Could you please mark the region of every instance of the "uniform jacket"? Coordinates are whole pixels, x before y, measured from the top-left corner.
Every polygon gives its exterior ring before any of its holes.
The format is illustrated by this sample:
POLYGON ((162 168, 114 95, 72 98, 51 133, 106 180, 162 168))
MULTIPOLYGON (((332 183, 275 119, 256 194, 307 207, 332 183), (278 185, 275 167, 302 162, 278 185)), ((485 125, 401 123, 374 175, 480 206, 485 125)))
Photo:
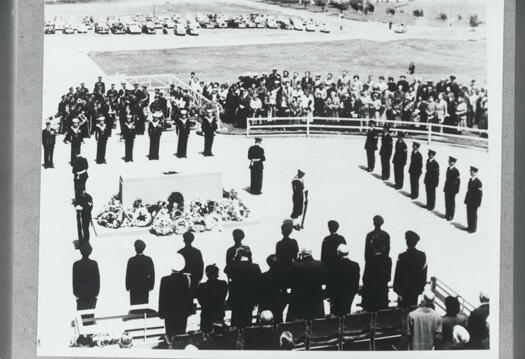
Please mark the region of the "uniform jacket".
POLYGON ((203 311, 208 311, 213 312, 224 315, 225 300, 228 290, 228 286, 226 281, 217 279, 210 279, 203 283, 198 286, 196 296, 198 301, 201 306, 203 311))
POLYGON ((489 328, 487 327, 486 320, 489 315, 489 303, 484 303, 477 308, 471 312, 468 322, 467 329, 470 335, 470 347, 473 349, 480 349, 484 348, 483 343, 485 341, 489 338, 489 328))
POLYGON ((439 182, 439 165, 435 159, 431 160, 427 160, 425 177, 424 179, 424 183, 429 186, 432 187, 437 187, 439 182))
POLYGON ((122 131, 121 131, 124 138, 126 140, 131 141, 129 140, 134 140, 136 136, 136 129, 134 124, 126 123, 123 126, 122 131))
POLYGON ((395 147, 395 151, 393 159, 393 163, 399 165, 403 166, 406 164, 407 160, 407 146, 405 142, 397 141, 395 147))
POLYGON ((251 166, 249 167, 257 167, 264 168, 263 163, 265 160, 265 156, 264 149, 258 145, 254 145, 249 148, 248 153, 248 159, 250 160, 254 160, 258 159, 258 161, 253 161, 251 166))
POLYGON ((423 159, 421 154, 418 150, 417 152, 413 151, 411 155, 411 160, 409 168, 409 173, 416 175, 420 175, 422 173, 422 169, 423 159))
POLYGON ((186 264, 183 272, 190 274, 192 281, 196 284, 202 280, 204 267, 201 251, 191 246, 185 246, 177 252, 184 257, 186 264))
POLYGON ((46 129, 42 130, 42 142, 43 146, 47 146, 51 147, 55 145, 56 141, 56 130, 55 130, 51 128, 48 131, 47 127, 46 129))
POLYGON ((154 125, 150 122, 148 126, 148 135, 151 137, 160 137, 162 133, 162 126, 158 121, 158 125, 154 125))
POLYGON ((79 173, 88 169, 88 162, 86 158, 80 156, 75 158, 72 164, 72 172, 75 174, 79 173))
POLYGON ((213 118, 210 122, 208 119, 204 118, 201 124, 202 132, 207 135, 213 135, 217 129, 217 122, 215 118, 213 118))
POLYGON ((100 277, 98 265, 96 261, 88 258, 83 258, 73 263, 73 292, 76 297, 82 299, 93 299, 98 296, 100 288, 100 277))
POLYGON ((248 306, 257 304, 257 297, 256 292, 259 281, 260 280, 261 272, 259 265, 257 264, 246 261, 241 261, 231 265, 229 276, 230 280, 229 293, 229 301, 232 306, 239 305, 244 305, 248 306))
POLYGON ((132 257, 128 260, 126 272, 126 290, 131 291, 149 291, 153 289, 155 280, 155 275, 154 266, 153 262, 151 258, 145 255, 141 255, 137 254, 136 256, 132 257))
POLYGON ((460 175, 459 171, 456 167, 450 168, 451 167, 447 168, 445 185, 444 186, 444 192, 449 193, 457 194, 459 192, 460 184, 460 175))
POLYGON ((366 136, 365 147, 364 145, 365 150, 373 150, 373 151, 377 150, 377 131, 374 129, 369 129, 366 136))
POLYGON ((466 194, 464 203, 471 206, 475 207, 479 207, 481 205, 482 197, 482 185, 481 181, 477 178, 471 178, 469 181, 468 185, 468 189, 466 194))
POLYGON ((399 294, 415 293, 418 294, 422 293, 426 284, 427 276, 427 265, 425 253, 414 248, 412 248, 399 255, 396 266, 394 280, 394 291, 399 294))
POLYGON ((298 250, 299 252, 298 244, 296 240, 291 238, 284 238, 277 242, 276 245, 275 253, 279 261, 279 265, 283 267, 287 267, 293 263, 297 258, 298 250))
MULTIPOLYGON (((389 158, 392 154, 393 146, 393 142, 392 137, 390 134, 386 134, 382 137, 380 153, 381 157, 385 157, 389 158)), ((397 148, 397 143, 396 146, 397 148)))
POLYGON ((109 128, 108 130, 107 126, 101 126, 97 125, 95 128, 95 137, 98 143, 99 142, 107 142, 107 141, 109 137, 109 128))
POLYGON ((344 298, 346 299, 353 298, 359 289, 360 277, 360 268, 358 263, 344 257, 334 264, 333 269, 328 279, 327 288, 328 293, 331 298, 344 298))
POLYGON ((161 279, 159 297, 159 304, 158 313, 160 318, 166 318, 175 315, 189 315, 193 310, 193 299, 190 290, 190 280, 189 275, 179 272, 173 272, 172 274, 161 279))
POLYGON ((310 308, 322 302, 325 296, 321 285, 326 284, 328 275, 325 267, 322 262, 310 258, 299 262, 294 262, 290 267, 288 282, 288 286, 292 288, 291 295, 291 300, 295 302, 310 308))
POLYGON ((385 248, 384 254, 389 255, 390 249, 390 237, 388 233, 384 231, 379 229, 380 230, 374 230, 368 233, 366 237, 365 248, 365 261, 369 259, 372 255, 372 248, 374 248, 374 243, 378 242, 378 247, 382 247, 385 248))

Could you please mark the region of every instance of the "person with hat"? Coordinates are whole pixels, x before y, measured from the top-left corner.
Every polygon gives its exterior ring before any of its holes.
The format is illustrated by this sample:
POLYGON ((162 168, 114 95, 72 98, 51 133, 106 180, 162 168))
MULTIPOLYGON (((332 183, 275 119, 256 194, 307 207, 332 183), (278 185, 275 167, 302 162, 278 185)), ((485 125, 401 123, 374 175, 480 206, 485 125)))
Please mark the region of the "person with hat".
POLYGON ((106 147, 108 139, 110 135, 110 131, 105 122, 105 117, 101 115, 97 119, 97 124, 95 130, 95 140, 97 141, 97 145, 96 164, 105 164, 106 162, 105 156, 106 152, 106 147))
POLYGON ((119 348, 127 349, 132 347, 133 345, 133 338, 128 332, 124 332, 121 336, 118 343, 119 344, 119 348))
POLYGON ((490 328, 488 323, 488 319, 490 312, 490 302, 488 294, 484 292, 480 292, 479 296, 480 306, 473 310, 470 315, 468 320, 467 329, 470 335, 469 349, 490 349, 490 328))
POLYGON ((372 242, 368 248, 369 255, 365 262, 365 266, 363 276, 363 286, 360 294, 362 298, 361 306, 366 311, 373 312, 388 308, 389 302, 389 288, 388 284, 391 280, 392 266, 392 261, 387 252, 386 242, 377 240, 372 242))
POLYGON ((158 111, 152 114, 152 118, 148 126, 148 134, 150 139, 149 148, 149 152, 148 156, 149 160, 159 160, 159 155, 160 139, 163 131, 162 126, 159 120, 162 116, 162 112, 158 111))
POLYGON ((394 155, 393 157, 394 171, 395 185, 395 189, 402 189, 404 182, 404 168, 406 164, 407 160, 407 146, 404 140, 405 134, 402 132, 398 132, 398 138, 396 142, 394 155))
POLYGON ((249 148, 248 153, 248 158, 250 161, 250 176, 251 174, 250 191, 251 193, 257 195, 261 194, 262 187, 263 173, 264 166, 263 163, 266 159, 264 150, 261 146, 262 138, 256 136, 255 140, 255 144, 249 148))
POLYGON ((278 264, 281 269, 283 273, 286 273, 290 265, 297 259, 297 255, 299 251, 298 244, 296 240, 290 237, 293 230, 293 220, 289 220, 284 222, 281 226, 281 231, 283 239, 276 243, 275 252, 276 257, 278 264))
POLYGON ((178 136, 177 151, 176 156, 179 158, 187 158, 187 150, 188 140, 191 128, 191 124, 187 116, 188 112, 186 109, 180 109, 180 116, 176 118, 175 122, 176 124, 176 128, 178 136))
POLYGON ((411 160, 409 168, 410 179, 411 191, 411 199, 417 199, 419 195, 419 179, 422 173, 423 159, 421 153, 419 152, 420 144, 417 142, 413 142, 412 147, 413 150, 411 154, 411 160))
POLYGON ((56 130, 51 127, 51 123, 52 117, 50 117, 45 121, 46 128, 42 130, 42 143, 44 151, 44 168, 54 168, 53 160, 53 156, 56 139, 56 130))
POLYGON ((428 150, 428 159, 426 165, 426 171, 425 175, 424 180, 426 191, 427 203, 426 208, 429 210, 433 210, 435 206, 435 190, 439 183, 439 165, 435 158, 436 152, 432 150, 428 150))
POLYGON ((372 248, 374 247, 374 243, 379 243, 379 247, 384 248, 385 255, 389 255, 390 249, 390 238, 389 234, 385 231, 380 228, 384 223, 383 217, 379 215, 375 215, 373 219, 374 230, 368 233, 366 237, 365 244, 365 262, 371 257, 373 253, 372 248))
POLYGON ((373 172, 375 165, 375 152, 377 149, 377 132, 374 127, 375 125, 375 121, 369 121, 369 128, 367 133, 366 138, 364 149, 366 150, 367 158, 367 172, 373 172))
POLYGON ((339 259, 334 265, 332 272, 328 274, 327 287, 327 291, 330 303, 330 311, 333 316, 340 316, 345 315, 350 313, 354 298, 358 291, 360 279, 360 268, 358 263, 353 261, 348 258, 349 252, 348 246, 344 244, 340 244, 337 248, 337 252, 339 259))
POLYGON ((340 244, 347 244, 346 239, 342 236, 337 233, 339 227, 339 223, 334 220, 329 220, 327 224, 328 228, 330 234, 322 240, 321 255, 321 262, 329 269, 338 261, 337 249, 340 244))
POLYGON ((124 158, 125 162, 133 162, 133 151, 134 143, 136 135, 136 128, 134 118, 132 114, 126 114, 127 119, 123 126, 121 130, 125 143, 125 156, 124 158))
POLYGON ((206 266, 205 271, 207 281, 199 284, 196 291, 196 297, 201 307, 200 320, 200 330, 205 333, 209 333, 212 329, 213 323, 224 323, 225 309, 225 301, 228 290, 228 285, 226 281, 218 279, 219 275, 219 268, 214 264, 206 266))
POLYGON ((269 267, 268 271, 262 273, 257 287, 258 309, 261 314, 265 311, 270 311, 273 320, 278 324, 283 322, 283 312, 287 302, 287 294, 285 286, 287 271, 289 265, 285 268, 280 262, 277 255, 272 254, 265 259, 269 267))
POLYGON ((130 296, 130 305, 149 304, 149 292, 154 288, 155 278, 155 273, 153 261, 149 256, 144 255, 144 251, 147 245, 140 239, 135 241, 134 246, 136 255, 130 258, 127 263, 125 282, 125 286, 130 296))
POLYGON ((94 85, 93 93, 96 93, 104 95, 105 93, 105 84, 102 80, 102 76, 98 76, 98 80, 94 85))
POLYGON ((449 166, 446 173, 446 178, 443 191, 445 195, 445 218, 448 222, 454 218, 455 210, 455 195, 459 192, 460 184, 460 175, 459 171, 455 166, 457 159, 449 155, 449 166))
POLYGON ((70 164, 72 164, 77 154, 80 154, 81 150, 81 145, 83 142, 83 138, 82 131, 80 127, 80 120, 77 118, 73 118, 72 125, 67 131, 63 141, 65 143, 70 143, 71 147, 70 164))
POLYGON ((471 166, 470 171, 471 178, 469 179, 468 186, 464 202, 466 204, 467 212, 467 224, 468 222, 467 230, 470 234, 476 232, 477 228, 477 211, 481 204, 482 200, 482 182, 477 178, 478 168, 471 166))
POLYGON ((407 231, 405 235, 407 250, 399 255, 396 265, 393 288, 394 292, 398 294, 398 306, 401 308, 407 308, 417 304, 418 297, 423 291, 425 287, 427 279, 427 267, 426 254, 416 249, 416 245, 420 239, 419 235, 412 231, 407 231))
POLYGON ((194 239, 194 234, 188 231, 183 234, 183 239, 185 246, 177 252, 183 256, 186 264, 183 270, 184 273, 190 274, 192 293, 200 282, 203 276, 204 266, 202 255, 200 250, 192 246, 194 239))
POLYGON ((428 290, 423 293, 423 298, 418 308, 412 311, 408 315, 406 329, 406 333, 409 343, 409 350, 433 350, 436 344, 441 339, 442 333, 442 317, 434 310, 435 294, 428 290))
POLYGON ((86 188, 86 183, 89 176, 87 171, 89 167, 88 162, 86 158, 82 157, 80 153, 77 153, 72 161, 72 169, 74 184, 75 199, 78 199, 79 197, 86 188))
POLYGON ((463 328, 466 333, 467 317, 460 313, 460 303, 457 296, 447 296, 444 301, 446 314, 442 318, 442 334, 441 338, 434 348, 437 350, 449 350, 462 349, 463 343, 456 342, 454 339, 454 333, 457 327, 463 328))
POLYGON ((190 290, 191 282, 190 275, 183 272, 185 265, 185 261, 183 256, 177 253, 172 260, 172 274, 162 277, 160 284, 158 312, 159 318, 164 319, 165 324, 166 334, 169 340, 175 335, 184 334, 186 331, 187 319, 193 312, 193 298, 190 290))
POLYGON ((393 146, 393 142, 392 138, 389 124, 385 124, 383 129, 383 133, 381 141, 381 147, 379 152, 381 160, 381 176, 382 180, 388 180, 390 177, 390 159, 392 155, 393 146))
MULTIPOLYGON (((73 276, 73 293, 76 299, 77 305, 77 310, 95 309, 100 289, 100 276, 98 264, 96 261, 89 258, 92 252, 92 246, 88 243, 82 243, 79 247, 82 259, 76 261, 73 265, 72 278, 73 276)), ((94 314, 81 316, 84 318, 94 318, 94 314)), ((94 323, 86 324, 83 325, 90 325, 94 323)))
POLYGON ((79 244, 84 243, 89 243, 90 236, 90 232, 89 230, 92 219, 92 215, 93 201, 92 197, 83 189, 78 196, 75 198, 74 203, 76 212, 77 222, 77 228, 79 240, 79 244))
POLYGON ((303 214, 304 206, 308 200, 308 191, 305 187, 304 182, 304 178, 305 172, 299 169, 296 176, 292 180, 292 189, 293 193, 292 195, 293 209, 291 215, 292 220, 294 224, 293 228, 297 230, 303 229, 300 222, 299 224, 299 217, 303 214))
POLYGON ((108 98, 113 97, 114 99, 118 99, 119 95, 119 91, 115 89, 115 83, 111 83, 110 85, 110 89, 108 90, 106 94, 108 98))
POLYGON ((218 127, 216 117, 214 116, 213 109, 208 108, 204 117, 201 122, 201 129, 203 133, 204 137, 204 147, 203 156, 213 156, 212 149, 215 133, 218 127))

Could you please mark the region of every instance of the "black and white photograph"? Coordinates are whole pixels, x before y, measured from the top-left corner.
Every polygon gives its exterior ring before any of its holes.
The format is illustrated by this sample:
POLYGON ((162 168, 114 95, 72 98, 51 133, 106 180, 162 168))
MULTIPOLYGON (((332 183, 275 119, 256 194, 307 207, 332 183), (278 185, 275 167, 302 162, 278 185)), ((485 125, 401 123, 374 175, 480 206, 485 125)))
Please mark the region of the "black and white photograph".
POLYGON ((497 358, 498 350, 501 194, 503 2, 482 0, 44 0, 42 130, 38 291, 38 355, 98 357, 236 357, 252 351, 271 356, 273 351, 405 352, 405 357, 422 357, 410 351, 448 351, 447 357, 497 358))

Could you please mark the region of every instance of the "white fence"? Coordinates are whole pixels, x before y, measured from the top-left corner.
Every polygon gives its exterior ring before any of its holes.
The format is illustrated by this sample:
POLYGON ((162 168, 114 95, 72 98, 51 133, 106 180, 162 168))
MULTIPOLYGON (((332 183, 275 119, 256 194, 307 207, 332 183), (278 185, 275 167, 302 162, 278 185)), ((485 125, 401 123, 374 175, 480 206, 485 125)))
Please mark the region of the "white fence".
POLYGON ((373 121, 376 123, 375 128, 380 129, 386 124, 390 124, 392 132, 403 132, 407 134, 419 135, 424 137, 428 144, 434 141, 438 142, 448 139, 452 142, 459 142, 458 139, 468 140, 468 146, 483 147, 488 148, 488 130, 474 128, 454 126, 431 123, 381 120, 352 118, 304 117, 273 117, 247 118, 246 136, 261 135, 285 135, 303 133, 307 136, 314 134, 322 134, 333 133, 334 130, 342 132, 351 131, 350 133, 362 132, 368 130, 368 122, 373 121))

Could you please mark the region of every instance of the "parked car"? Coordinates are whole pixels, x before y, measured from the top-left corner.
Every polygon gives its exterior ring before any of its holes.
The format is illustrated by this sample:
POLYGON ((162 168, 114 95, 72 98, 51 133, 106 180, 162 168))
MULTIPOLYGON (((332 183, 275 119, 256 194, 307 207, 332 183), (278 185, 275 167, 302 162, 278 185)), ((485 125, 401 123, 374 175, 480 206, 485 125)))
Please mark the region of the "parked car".
POLYGON ((330 29, 324 22, 320 27, 320 32, 323 33, 330 33, 331 30, 330 29))
POLYGON ((190 23, 187 28, 187 33, 188 35, 197 36, 200 34, 200 26, 196 23, 190 23))
POLYGON ((95 33, 100 34, 109 34, 109 28, 108 24, 104 22, 100 22, 95 24, 95 33))
POLYGON ((127 33, 132 34, 141 34, 142 32, 142 30, 138 23, 134 22, 130 22, 127 26, 127 33))
POLYGON ((311 32, 315 32, 316 30, 316 26, 314 22, 312 21, 308 21, 310 22, 307 22, 305 27, 306 31, 311 32))
POLYGON ((111 27, 111 32, 114 34, 125 34, 126 32, 126 28, 124 24, 120 22, 116 22, 118 23, 113 23, 111 27))
POLYGON ((177 23, 175 26, 174 30, 174 34, 180 36, 185 36, 186 34, 186 27, 181 23, 177 23))
POLYGON ((266 21, 266 26, 271 29, 277 29, 278 27, 278 25, 275 19, 269 17, 266 21))
POLYGON ((304 29, 304 26, 302 21, 298 19, 295 19, 292 21, 294 30, 301 31, 305 30, 304 29))
POLYGON ((76 29, 75 30, 75 26, 69 23, 65 25, 64 26, 63 33, 66 34, 74 34, 76 29))
POLYGON ((398 23, 393 26, 393 29, 395 33, 406 33, 407 29, 406 30, 406 25, 403 23, 398 23))
POLYGON ((142 32, 146 34, 156 34, 156 29, 155 24, 151 21, 149 21, 145 23, 142 28, 142 32))
POLYGON ((55 34, 55 25, 52 23, 46 23, 44 26, 44 34, 55 34))
POLYGON ((87 28, 85 24, 82 23, 77 25, 77 33, 80 34, 82 33, 83 34, 87 33, 87 28))

